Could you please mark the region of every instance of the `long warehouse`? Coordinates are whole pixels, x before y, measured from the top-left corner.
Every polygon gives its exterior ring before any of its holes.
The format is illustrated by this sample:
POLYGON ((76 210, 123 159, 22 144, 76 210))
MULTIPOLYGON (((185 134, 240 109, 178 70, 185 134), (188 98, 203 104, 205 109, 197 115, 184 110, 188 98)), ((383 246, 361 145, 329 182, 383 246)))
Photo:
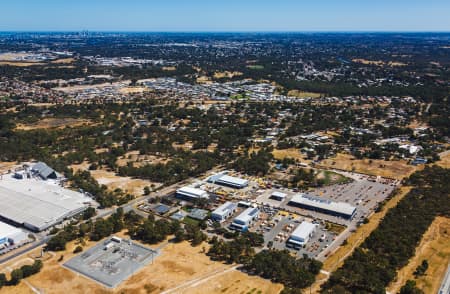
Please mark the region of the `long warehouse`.
POLYGON ((42 231, 52 226, 85 210, 92 199, 80 193, 61 187, 57 181, 48 181, 38 180, 34 178, 28 179, 19 179, 15 178, 11 175, 4 175, 0 181, 0 218, 35 231, 42 231))
POLYGON ((321 198, 312 196, 305 194, 297 194, 292 197, 288 204, 289 205, 297 207, 315 211, 347 219, 352 219, 356 212, 356 207, 346 203, 342 202, 336 202, 321 198))
POLYGON ((192 187, 186 186, 185 187, 179 188, 176 192, 176 196, 179 198, 188 200, 203 199, 208 199, 209 197, 207 192, 201 189, 196 188, 192 187))
POLYGON ((220 173, 209 177, 208 182, 237 189, 241 189, 247 187, 248 185, 248 180, 230 176, 224 173, 220 173))

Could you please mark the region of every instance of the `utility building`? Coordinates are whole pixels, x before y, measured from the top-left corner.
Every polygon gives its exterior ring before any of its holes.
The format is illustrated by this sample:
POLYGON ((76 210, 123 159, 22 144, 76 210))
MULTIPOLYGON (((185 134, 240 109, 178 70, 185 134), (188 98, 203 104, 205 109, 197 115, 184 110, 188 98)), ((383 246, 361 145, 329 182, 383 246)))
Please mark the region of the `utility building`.
POLYGON ((304 221, 293 231, 291 235, 286 244, 289 247, 293 247, 297 249, 299 249, 299 248, 307 243, 314 232, 316 228, 316 225, 309 222, 304 221))
POLYGON ((16 244, 20 243, 28 238, 27 234, 23 231, 17 228, 2 222, 0 222, 0 248, 4 247, 7 243, 9 245, 16 244))
POLYGON ((249 227, 254 220, 256 220, 259 215, 259 209, 257 208, 250 207, 245 210, 238 216, 234 219, 230 227, 232 229, 240 231, 247 231, 249 227))
POLYGON ((224 221, 232 215, 235 211, 237 207, 237 204, 232 202, 226 202, 212 212, 211 217, 211 219, 218 222, 222 222, 224 221))
POLYGON ((356 212, 356 207, 346 203, 342 202, 336 202, 321 198, 305 194, 297 194, 292 197, 288 204, 289 205, 322 213, 344 218, 349 220, 353 218, 356 212))
POLYGON ((286 193, 278 192, 279 191, 274 191, 269 198, 272 199, 279 201, 283 201, 287 195, 286 193))
POLYGON ((52 179, 56 179, 57 177, 57 173, 45 163, 43 162, 38 162, 33 166, 31 170, 33 173, 33 174, 37 175, 43 179, 43 180, 52 179))

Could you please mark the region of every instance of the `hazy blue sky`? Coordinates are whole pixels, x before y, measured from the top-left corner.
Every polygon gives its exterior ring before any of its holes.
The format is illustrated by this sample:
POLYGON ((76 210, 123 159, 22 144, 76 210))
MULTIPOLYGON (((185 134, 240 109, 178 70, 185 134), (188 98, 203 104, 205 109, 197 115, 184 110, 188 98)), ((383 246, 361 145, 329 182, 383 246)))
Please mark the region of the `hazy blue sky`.
POLYGON ((69 30, 74 31, 85 30, 157 31, 450 31, 450 0, 271 0, 126 0, 0 0, 0 31, 11 30, 69 30))

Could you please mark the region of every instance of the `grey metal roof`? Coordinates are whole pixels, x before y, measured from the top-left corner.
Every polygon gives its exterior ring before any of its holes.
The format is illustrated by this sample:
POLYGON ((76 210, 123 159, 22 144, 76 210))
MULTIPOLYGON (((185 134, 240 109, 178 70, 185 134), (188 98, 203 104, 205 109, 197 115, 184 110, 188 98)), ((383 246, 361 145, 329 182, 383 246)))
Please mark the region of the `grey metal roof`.
POLYGON ((53 169, 49 167, 46 163, 42 162, 37 162, 32 168, 32 170, 38 173, 42 178, 47 179, 52 173, 56 173, 53 169))

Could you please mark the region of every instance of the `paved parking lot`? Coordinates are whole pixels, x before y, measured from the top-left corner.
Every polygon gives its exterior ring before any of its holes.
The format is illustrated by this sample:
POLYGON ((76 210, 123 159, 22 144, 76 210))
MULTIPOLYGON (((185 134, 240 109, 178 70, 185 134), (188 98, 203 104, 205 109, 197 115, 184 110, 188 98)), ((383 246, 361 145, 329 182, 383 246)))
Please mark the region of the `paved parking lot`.
MULTIPOLYGON (((331 244, 335 238, 337 234, 325 230, 324 226, 318 223, 316 228, 312 236, 304 248, 298 250, 285 246, 291 234, 300 223, 304 221, 313 222, 313 220, 311 219, 296 215, 289 214, 286 216, 282 216, 279 214, 274 217, 272 222, 276 225, 269 230, 264 230, 264 238, 266 247, 271 240, 273 243, 272 247, 280 250, 287 249, 293 252, 296 252, 298 257, 301 257, 305 254, 313 258, 317 257, 317 255, 331 244), (323 241, 320 241, 321 237, 323 237, 323 241)), ((262 226, 266 228, 271 226, 262 226)))

